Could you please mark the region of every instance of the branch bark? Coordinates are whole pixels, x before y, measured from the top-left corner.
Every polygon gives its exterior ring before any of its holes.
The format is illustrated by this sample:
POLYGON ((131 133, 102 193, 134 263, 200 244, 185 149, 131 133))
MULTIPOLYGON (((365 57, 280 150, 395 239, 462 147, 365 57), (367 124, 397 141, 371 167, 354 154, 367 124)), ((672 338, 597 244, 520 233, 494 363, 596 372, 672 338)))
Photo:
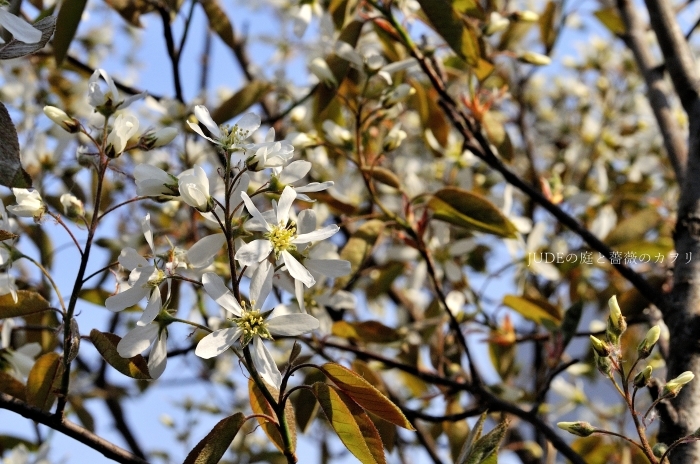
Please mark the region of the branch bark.
POLYGON ((72 422, 67 420, 62 420, 58 417, 31 406, 4 393, 0 393, 0 409, 5 409, 16 413, 26 418, 47 426, 76 440, 99 452, 108 458, 120 463, 139 464, 147 464, 147 461, 134 455, 126 450, 100 437, 72 422))

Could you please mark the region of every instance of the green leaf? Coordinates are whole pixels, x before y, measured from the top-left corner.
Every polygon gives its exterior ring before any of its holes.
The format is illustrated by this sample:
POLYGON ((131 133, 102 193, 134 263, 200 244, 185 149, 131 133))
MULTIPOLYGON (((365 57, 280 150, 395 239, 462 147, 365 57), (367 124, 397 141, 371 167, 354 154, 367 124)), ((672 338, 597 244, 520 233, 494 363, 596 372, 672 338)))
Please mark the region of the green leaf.
POLYGON ((314 393, 331 426, 347 449, 363 464, 377 464, 378 462, 375 457, 377 450, 371 452, 370 446, 376 447, 379 439, 379 452, 383 453, 381 441, 373 425, 369 427, 367 422, 371 422, 364 410, 348 396, 328 385, 320 382, 313 385, 314 393))
POLYGON ((121 357, 117 351, 117 344, 121 341, 121 337, 111 333, 103 332, 93 329, 90 333, 90 338, 96 348, 108 364, 109 364, 121 373, 129 377, 139 380, 151 380, 146 361, 142 355, 138 355, 128 359, 121 357))
POLYGON ((351 274, 335 279, 335 288, 344 288, 354 277, 369 256, 379 237, 384 228, 384 222, 378 219, 374 219, 364 223, 349 239, 343 248, 340 253, 340 259, 346 260, 351 263, 351 274))
POLYGON ((377 321, 350 322, 344 321, 336 321, 332 327, 332 334, 336 336, 348 339, 374 343, 392 343, 403 339, 403 336, 393 329, 384 325, 377 321))
POLYGON ((82 397, 75 395, 68 396, 68 401, 70 402, 72 411, 77 415, 79 420, 83 427, 90 431, 94 433, 95 429, 94 419, 91 413, 85 408, 82 397))
POLYGON ((210 432, 190 451, 183 464, 218 464, 228 449, 231 443, 243 425, 246 419, 243 413, 239 412, 218 422, 210 432))
POLYGON ((611 6, 611 7, 602 8, 594 12, 594 16, 611 32, 616 35, 622 35, 626 33, 626 28, 624 23, 618 12, 616 7, 611 6))
POLYGON ((26 388, 24 384, 8 373, 0 370, 0 392, 8 394, 22 401, 26 401, 26 388))
POLYGON ((480 416, 475 424, 470 431, 465 441, 464 445, 460 454, 455 462, 458 463, 464 463, 468 456, 474 444, 481 436, 483 430, 483 426, 487 417, 487 412, 483 412, 480 416))
POLYGON ((218 124, 222 124, 227 121, 242 113, 255 104, 260 102, 272 89, 272 86, 268 83, 256 80, 249 83, 224 102, 212 112, 212 119, 218 124))
POLYGON ((36 43, 29 44, 13 39, 8 43, 0 47, 0 60, 4 60, 16 58, 31 54, 43 48, 49 40, 53 34, 56 26, 56 18, 53 16, 49 16, 40 20, 33 24, 33 27, 40 30, 42 34, 40 41, 36 43))
POLYGON ((563 336, 562 341, 562 346, 561 350, 563 351, 576 333, 582 315, 583 305, 583 301, 578 301, 566 310, 560 328, 560 330, 563 336))
POLYGON ((458 464, 487 464, 492 461, 493 455, 497 453, 499 447, 508 429, 508 421, 503 421, 487 434, 476 441, 465 461, 457 461, 458 464))
POLYGON ((63 2, 59 11, 56 22, 56 30, 53 42, 54 57, 58 68, 61 65, 69 49, 70 44, 75 36, 87 2, 87 0, 72 0, 63 2))
POLYGON ((650 207, 641 210, 629 216, 618 223, 615 227, 605 238, 605 243, 612 247, 631 242, 638 241, 642 241, 647 232, 657 227, 662 221, 662 217, 655 207, 650 207))
POLYGON ((234 51, 238 46, 236 42, 232 24, 225 12, 217 0, 201 0, 200 2, 204 9, 206 15, 208 19, 210 28, 234 51))
POLYGON ((48 269, 52 268, 54 257, 54 249, 51 237, 41 225, 34 224, 27 227, 28 236, 34 243, 39 251, 41 263, 48 269))
POLYGON ((21 166, 19 142, 15 127, 4 104, 0 103, 0 184, 7 187, 28 188, 32 186, 32 181, 30 177, 21 166))
POLYGON ((476 0, 451 0, 452 6, 454 10, 458 12, 474 18, 483 20, 485 17, 483 8, 479 4, 476 0))
POLYGON ((37 292, 29 290, 17 290, 17 301, 16 304, 11 294, 0 295, 0 319, 16 317, 20 317, 44 311, 49 308, 49 303, 37 292))
POLYGON ((480 57, 481 57, 479 44, 476 35, 467 22, 463 21, 450 2, 446 0, 417 0, 437 33, 442 36, 455 53, 463 59, 471 66, 477 65, 480 57))
POLYGON ((545 7, 544 12, 539 16, 540 37, 545 47, 546 54, 548 55, 552 48, 556 39, 556 30, 554 29, 554 25, 556 9, 556 4, 554 1, 550 0, 545 7))
POLYGON ((541 300, 528 297, 521 297, 513 295, 506 295, 503 300, 503 304, 509 307, 517 312, 527 319, 539 324, 546 320, 558 325, 562 322, 562 315, 560 310, 545 300, 541 300))
POLYGON ((386 168, 378 166, 375 166, 370 168, 363 168, 362 171, 369 174, 374 180, 381 183, 392 187, 397 189, 401 189, 401 184, 400 180, 396 174, 392 171, 386 168))
POLYGON ((496 235, 505 238, 515 238, 517 229, 498 208, 482 196, 457 187, 447 187, 436 192, 428 202, 428 206, 433 212, 434 218, 468 229, 496 235))
POLYGON ((330 380, 334 382, 336 386, 348 395, 356 402, 365 409, 377 415, 383 419, 394 424, 409 430, 415 430, 398 407, 366 380, 354 372, 338 364, 332 363, 327 363, 322 366, 322 370, 330 380))
MULTIPOLYGON (((258 414, 264 414, 273 418, 277 417, 272 407, 266 399, 261 391, 251 378, 248 383, 250 403, 253 413, 258 414)), ((282 437, 279 431, 277 422, 272 422, 260 417, 256 417, 257 421, 265 433, 279 451, 284 453, 284 445, 282 437)), ((278 392, 271 392, 273 396, 278 396, 278 392)), ((293 428, 293 422, 289 422, 290 428, 293 428)), ((287 408, 291 408, 289 401, 286 405, 287 408)))
POLYGON ((489 111, 484 114, 481 122, 490 142, 496 147, 501 157, 509 161, 513 159, 514 153, 514 148, 508 133, 505 128, 504 122, 505 118, 502 113, 494 111, 489 111))
POLYGON ((49 411, 56 398, 55 392, 59 387, 63 370, 62 357, 54 351, 43 355, 35 362, 29 374, 26 387, 26 399, 27 403, 44 411, 49 411))
POLYGON ((153 3, 147 0, 105 0, 107 4, 111 6, 123 19, 133 26, 138 28, 142 27, 140 20, 141 15, 154 11, 155 7, 153 3))
MULTIPOLYGON (((291 401, 294 406, 295 412, 296 424, 302 432, 306 432, 308 428, 317 414, 319 407, 314 395, 309 389, 300 389, 291 397, 291 401)), ((312 370, 306 374, 303 384, 310 386, 317 382, 321 382, 325 380, 323 373, 317 370, 312 370)))

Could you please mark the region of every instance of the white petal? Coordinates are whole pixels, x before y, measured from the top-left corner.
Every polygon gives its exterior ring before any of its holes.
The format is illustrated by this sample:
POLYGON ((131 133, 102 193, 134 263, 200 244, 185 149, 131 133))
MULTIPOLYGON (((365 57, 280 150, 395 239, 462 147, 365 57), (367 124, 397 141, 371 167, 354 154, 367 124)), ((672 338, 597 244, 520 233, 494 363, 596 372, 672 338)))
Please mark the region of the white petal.
POLYGON ((150 223, 150 214, 147 214, 144 219, 142 219, 141 223, 142 231, 146 240, 150 247, 153 254, 155 255, 155 250, 153 240, 153 234, 150 223))
POLYGON ((242 330, 238 328, 227 328, 217 330, 206 336, 199 342, 195 350, 195 354, 201 358, 208 359, 217 356, 225 351, 234 344, 237 339, 241 336, 242 330))
POLYGON ((304 160, 298 160, 291 163, 284 168, 280 174, 279 179, 283 184, 290 184, 299 180, 303 178, 310 170, 313 164, 304 160))
POLYGON ((318 230, 304 234, 299 235, 291 241, 295 244, 323 240, 332 236, 339 231, 339 226, 332 224, 318 230))
POLYGON ((281 255, 284 262, 290 275, 294 278, 303 282, 307 287, 311 287, 315 283, 315 279, 303 265, 297 261, 288 251, 283 251, 281 255))
POLYGON ((350 261, 333 259, 306 259, 304 262, 305 267, 312 271, 327 277, 333 278, 348 275, 351 271, 351 266, 350 261))
MULTIPOLYGON (((328 189, 334 185, 334 181, 328 181, 320 183, 318 182, 313 182, 301 187, 295 187, 295 190, 299 193, 312 192, 316 192, 328 189)), ((299 199, 304 199, 299 194, 298 196, 299 199)))
POLYGON ((289 212, 291 208, 293 202, 296 197, 296 193, 292 187, 286 186, 283 191, 280 197, 277 209, 277 224, 286 225, 289 218, 289 212))
POLYGON ((191 129, 199 135, 204 138, 214 143, 217 143, 217 141, 206 135, 204 133, 201 129, 198 124, 195 124, 189 121, 187 121, 188 124, 191 129))
POLYGON ((271 355, 260 338, 255 336, 253 343, 253 350, 250 351, 254 366, 265 382, 279 389, 282 381, 280 372, 271 355))
POLYGON ((297 221, 297 233, 300 235, 314 231, 316 228, 317 223, 317 219, 315 211, 311 209, 305 209, 298 214, 297 221))
POLYGON ((268 319, 267 323, 270 331, 273 335, 288 336, 294 336, 306 333, 316 329, 319 327, 319 321, 314 317, 308 314, 288 314, 268 319))
POLYGON ((235 125, 242 131, 248 134, 243 136, 246 138, 252 134, 256 130, 260 127, 261 123, 261 119, 257 114, 251 113, 246 113, 237 121, 235 125))
POLYGON ((215 138, 221 138, 221 133, 219 127, 213 120, 208 110, 205 106, 201 105, 197 105, 194 110, 194 114, 198 121, 204 125, 215 138))
POLYGON ((167 361, 167 333, 164 329, 160 333, 158 338, 154 344, 148 359, 148 367, 151 378, 156 379, 162 375, 166 367, 167 361))
POLYGON ((144 326, 154 321, 159 312, 162 307, 162 302, 161 297, 160 290, 156 288, 151 293, 150 297, 149 297, 147 306, 142 315, 140 319, 136 324, 140 326, 144 326))
POLYGON ((250 301, 255 301, 257 307, 261 307, 270 292, 272 288, 272 278, 274 273, 274 269, 272 265, 268 260, 264 260, 256 269, 251 279, 249 294, 250 301))
POLYGON ((153 323, 145 326, 137 326, 126 334, 122 340, 118 343, 117 348, 118 354, 124 358, 130 358, 141 353, 149 347, 158 334, 159 328, 158 324, 153 323))
POLYGON ((264 260, 272 252, 272 246, 269 240, 261 240, 255 240, 246 244, 239 248, 235 255, 235 259, 245 266, 252 266, 264 260))
POLYGON ((242 310, 239 303, 236 299, 233 294, 226 286, 222 278, 213 273, 205 273, 202 277, 202 281, 205 291, 215 302, 228 311, 239 317, 241 316, 242 310))
POLYGON ((266 229, 270 231, 270 227, 264 217, 253 203, 249 196, 245 192, 241 192, 241 197, 248 211, 251 215, 254 218, 262 224, 264 224, 266 229))
POLYGON ((145 258, 138 254, 138 252, 132 248, 128 247, 122 250, 118 259, 118 262, 127 270, 131 271, 139 267, 149 267, 149 262, 145 258))
POLYGON ((0 24, 11 33, 16 40, 29 44, 38 43, 42 37, 42 32, 31 25, 19 17, 12 14, 5 10, 0 9, 0 24))
POLYGON ((136 304, 148 294, 148 289, 142 287, 139 284, 138 286, 134 286, 125 291, 119 293, 106 299, 105 305, 108 310, 115 312, 121 311, 136 304))
POLYGON ((305 306, 304 291, 304 286, 301 281, 294 279, 294 293, 298 303, 301 313, 307 313, 305 306))
POLYGON ((208 266, 213 260, 215 256, 222 248, 226 240, 224 233, 219 233, 204 237, 194 244, 187 252, 187 260, 192 267, 197 268, 202 268, 208 266))

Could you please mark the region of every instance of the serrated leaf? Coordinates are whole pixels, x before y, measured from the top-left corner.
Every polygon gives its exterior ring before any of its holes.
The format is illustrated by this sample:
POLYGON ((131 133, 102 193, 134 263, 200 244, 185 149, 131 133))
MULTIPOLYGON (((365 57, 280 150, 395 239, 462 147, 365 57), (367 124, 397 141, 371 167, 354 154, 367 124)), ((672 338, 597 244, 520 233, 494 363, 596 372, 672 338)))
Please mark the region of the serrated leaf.
MULTIPOLYGON (((363 434, 368 432, 364 418, 369 419, 363 409, 348 396, 328 385, 323 383, 316 383, 313 387, 313 391, 331 426, 347 449, 363 464, 377 464, 373 451, 370 451, 369 446, 376 446, 376 442, 372 439, 369 444, 363 434), (363 429, 358 424, 358 420, 363 424, 363 429)), ((383 448, 379 449, 383 454, 383 448)))
POLYGON ((14 377, 6 372, 0 370, 0 392, 8 394, 22 401, 26 401, 26 396, 25 385, 14 377))
POLYGON ((245 415, 239 412, 218 422, 210 432, 190 451, 183 464, 215 464, 219 463, 231 444, 231 443, 245 422, 245 415))
POLYGON ((43 48, 50 39, 54 32, 56 25, 56 18, 53 16, 48 16, 33 24, 32 26, 42 32, 41 40, 35 43, 29 44, 13 39, 8 43, 0 47, 0 60, 13 59, 31 54, 43 48))
POLYGON ((139 380, 151 380, 146 361, 142 355, 138 355, 128 359, 121 357, 117 351, 117 344, 121 341, 121 337, 111 333, 103 332, 93 329, 90 333, 90 338, 93 344, 108 364, 124 375, 139 380))
POLYGON ((273 88, 270 83, 255 80, 249 83, 224 102, 212 112, 212 119, 218 124, 222 124, 242 113, 255 104, 260 102, 273 88))
POLYGON ((217 0, 201 0, 200 2, 204 9, 206 15, 208 19, 210 28, 217 33, 217 34, 230 48, 235 50, 237 46, 232 24, 225 12, 217 0))
POLYGON ((19 317, 41 312, 49 309, 49 303, 37 292, 29 290, 17 290, 17 301, 16 304, 11 294, 0 295, 0 319, 6 318, 19 317))
POLYGON ((362 171, 367 173, 376 181, 392 187, 397 189, 401 189, 401 183, 397 175, 392 171, 386 168, 378 166, 368 168, 363 168, 362 171))
POLYGON ((471 66, 477 65, 480 57, 481 57, 479 44, 476 36, 469 26, 469 24, 462 19, 449 1, 445 0, 418 0, 418 2, 428 18, 437 33, 442 36, 455 53, 463 59, 471 66))
POLYGON ((43 355, 35 362, 29 374, 26 387, 26 399, 27 403, 44 411, 49 411, 56 398, 56 391, 59 387, 63 370, 62 357, 54 351, 43 355))
POLYGON ((517 229, 498 208, 482 196, 457 187, 446 187, 435 193, 428 202, 428 206, 433 212, 433 218, 443 221, 468 229, 491 234, 506 238, 515 238, 517 229))
POLYGON ((77 30, 85 8, 87 0, 70 0, 62 3, 56 21, 56 27, 55 36, 53 42, 54 57, 56 62, 56 66, 59 68, 68 52, 70 44, 75 36, 77 30))
POLYGON ((344 321, 336 321, 332 327, 332 334, 336 336, 348 339, 374 343, 390 343, 401 340, 403 336, 393 329, 384 325, 377 321, 350 322, 344 321))
POLYGON ((503 300, 503 304, 514 310, 527 319, 539 324, 546 320, 558 325, 562 322, 562 315, 560 310, 547 301, 526 297, 521 297, 513 295, 506 295, 503 300))
POLYGON ((30 177, 21 166, 19 142, 15 127, 4 104, 0 103, 0 184, 7 187, 28 188, 33 184, 30 177))
POLYGON ((594 16, 611 32, 616 35, 622 35, 626 33, 626 28, 624 23, 618 12, 616 7, 611 6, 611 7, 602 8, 594 12, 594 16))
POLYGON ((350 237, 340 253, 340 259, 349 261, 351 264, 351 274, 335 279, 335 288, 342 288, 350 282, 355 275, 360 269, 370 254, 384 228, 384 222, 376 218, 365 223, 356 231, 350 237))
POLYGON ((377 415, 383 419, 389 422, 409 430, 415 430, 411 424, 406 418, 399 408, 378 390, 363 378, 356 373, 338 364, 332 363, 327 363, 322 366, 322 370, 330 380, 334 382, 336 386, 351 397, 356 402, 365 409, 377 415))

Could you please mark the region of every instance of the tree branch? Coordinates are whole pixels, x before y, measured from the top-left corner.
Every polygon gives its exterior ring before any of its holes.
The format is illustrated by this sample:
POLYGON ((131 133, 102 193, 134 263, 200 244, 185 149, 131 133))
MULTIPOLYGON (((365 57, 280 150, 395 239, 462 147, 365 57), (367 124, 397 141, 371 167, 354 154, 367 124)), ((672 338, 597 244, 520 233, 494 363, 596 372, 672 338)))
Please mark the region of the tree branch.
POLYGON ((147 461, 134 455, 127 451, 68 420, 63 420, 51 414, 45 412, 39 409, 28 405, 4 393, 0 393, 0 409, 5 409, 16 413, 26 418, 47 426, 72 438, 103 454, 106 457, 120 463, 126 463, 147 464, 147 461))
POLYGON ((663 76, 663 71, 652 65, 653 57, 644 40, 645 28, 637 13, 636 7, 631 0, 617 0, 617 6, 619 10, 627 31, 622 38, 626 45, 632 52, 636 62, 648 88, 648 99, 662 135, 666 150, 676 175, 679 184, 683 183, 686 168, 688 152, 686 138, 673 115, 669 102, 669 90, 663 76))

